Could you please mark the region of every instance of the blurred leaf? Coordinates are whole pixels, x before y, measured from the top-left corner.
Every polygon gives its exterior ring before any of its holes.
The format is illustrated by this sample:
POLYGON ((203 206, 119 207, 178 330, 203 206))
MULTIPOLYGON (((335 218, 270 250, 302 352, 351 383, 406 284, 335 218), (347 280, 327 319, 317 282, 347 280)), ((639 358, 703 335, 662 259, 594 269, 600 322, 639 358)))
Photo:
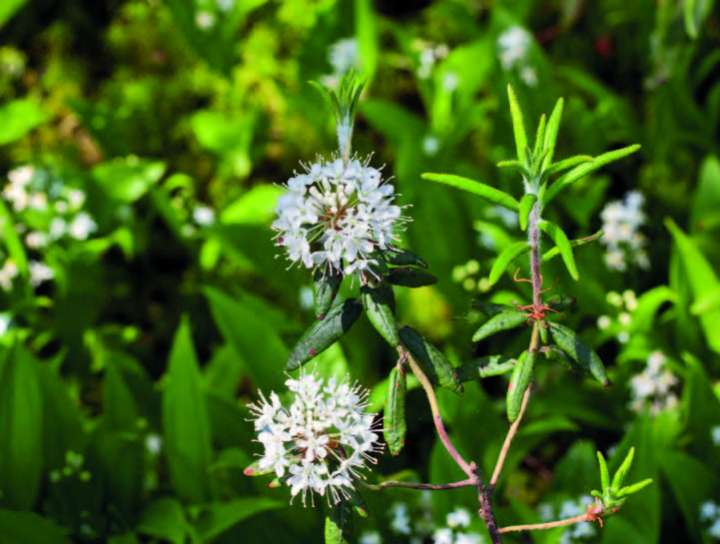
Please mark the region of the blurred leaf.
MULTIPOLYGON (((47 120, 47 116, 40 107, 40 105, 33 99, 26 98, 13 100, 0 106, 0 126, 2 129, 0 132, 0 146, 11 143, 21 138, 27 134, 32 130, 43 123, 47 120)), ((8 12, 13 10, 12 4, 19 0, 6 0, 0 7, 0 26, 2 26, 4 17, 9 17, 8 12)))
POLYGON ((153 537, 169 541, 173 544, 184 544, 188 526, 182 506, 176 499, 168 498, 162 498, 151 502, 144 511, 141 516, 136 529, 139 533, 153 537))
POLYGON ((205 399, 200 387, 201 381, 196 356, 191 337, 189 320, 184 316, 176 333, 169 359, 165 388, 163 395, 163 425, 164 439, 171 481, 179 496, 198 503, 209 496, 208 471, 212 456, 211 435, 205 399))
POLYGON ((508 84, 507 90, 513 129, 516 151, 518 160, 525 165, 528 162, 527 157, 528 142, 525 129, 522 110, 518 102, 512 87, 508 84))
POLYGON ((38 494, 43 463, 43 405, 37 371, 37 361, 22 345, 16 344, 6 355, 7 359, 2 366, 0 376, 0 455, 0 488, 2 492, 1 502, 17 509, 29 509, 33 507, 38 494))
POLYGON ((135 430, 139 415, 133 397, 120 372, 112 362, 106 368, 105 378, 103 384, 103 411, 104 419, 112 429, 121 430, 135 430))
POLYGON ((70 544, 70 540, 66 536, 65 530, 50 520, 32 512, 7 510, 0 509, 0 532, 4 541, 10 544, 70 544))
POLYGON ((274 218, 278 198, 285 192, 283 188, 273 185, 263 184, 254 186, 231 203, 224 209, 220 215, 220 222, 227 224, 245 224, 266 225, 274 218))
POLYGON ((17 267, 19 272, 23 277, 27 277, 28 271, 28 261, 24 246, 19 236, 12 216, 5 203, 4 199, 0 199, 0 230, 8 252, 13 261, 17 267))
POLYGON ((358 45, 359 55, 361 60, 362 74, 365 80, 371 80, 376 70, 377 60, 379 55, 378 38, 377 19, 373 11, 373 2, 370 0, 354 0, 355 16, 355 33, 358 45))
POLYGON ((255 497, 243 497, 224 502, 213 503, 203 506, 203 510, 195 524, 199 535, 203 542, 208 542, 214 539, 226 531, 244 520, 263 512, 286 507, 285 504, 271 499, 255 497))
POLYGON ((545 156, 542 165, 542 170, 547 170, 550 166, 554 157, 554 153, 556 145, 558 133, 563 111, 564 103, 564 99, 560 98, 556 103, 550 116, 545 132, 543 148, 545 152, 545 156))
POLYGON ((485 200, 505 207, 514 210, 519 209, 519 202, 512 196, 500 190, 480 182, 465 177, 449 174, 427 173, 422 174, 423 179, 445 184, 471 193, 479 196, 485 200))
POLYGON ((162 161, 152 161, 132 156, 128 156, 99 164, 93 168, 92 173, 94 178, 106 194, 113 199, 128 203, 132 203, 140 198, 156 183, 160 180, 165 172, 166 166, 162 161))

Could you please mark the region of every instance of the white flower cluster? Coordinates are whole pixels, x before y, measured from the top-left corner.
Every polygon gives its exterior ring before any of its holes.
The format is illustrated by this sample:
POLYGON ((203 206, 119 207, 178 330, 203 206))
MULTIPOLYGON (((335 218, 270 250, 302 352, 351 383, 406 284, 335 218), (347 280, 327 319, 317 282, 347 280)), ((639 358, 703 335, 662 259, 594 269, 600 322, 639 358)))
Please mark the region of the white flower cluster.
POLYGON ((707 526, 707 535, 714 540, 720 540, 720 505, 712 500, 704 501, 700 508, 700 519, 703 524, 707 526))
POLYGON ((360 69, 361 62, 358 44, 356 38, 343 38, 331 44, 328 50, 328 61, 333 70, 331 74, 322 76, 321 81, 327 88, 337 88, 341 79, 345 73, 352 69, 360 69))
POLYGON ((428 79, 432 74, 433 69, 438 61, 444 59, 449 53, 449 47, 445 44, 429 44, 422 42, 418 42, 417 47, 419 50, 419 65, 417 69, 417 76, 421 79, 428 79))
POLYGON ((646 238, 639 230, 645 221, 645 216, 643 212, 644 197, 639 191, 629 191, 623 201, 612 201, 605 206, 601 213, 603 234, 601 241, 607 248, 605 258, 606 264, 609 268, 620 271, 627 270, 628 262, 646 270, 649 266, 649 260, 645 250, 646 238))
POLYGON ((598 318, 597 323, 598 329, 614 336, 621 343, 627 343, 630 339, 630 332, 633 314, 637 308, 638 304, 637 298, 635 292, 631 290, 626 290, 621 294, 614 291, 609 291, 606 297, 609 304, 615 308, 618 312, 616 316, 602 315, 598 318))
POLYGON ((446 518, 446 527, 439 528, 434 531, 432 537, 433 544, 484 544, 486 541, 484 537, 477 533, 463 531, 469 527, 472 519, 470 512, 464 508, 458 508, 448 514, 446 518))
MULTIPOLYGON (((585 513, 589 505, 596 501, 590 495, 584 495, 576 500, 564 500, 557 511, 553 507, 553 505, 545 503, 540 505, 539 509, 541 517, 544 521, 552 521, 556 519, 563 519, 573 517, 585 513)), ((581 522, 568 527, 563 533, 559 541, 560 544, 572 544, 582 542, 594 541, 597 536, 597 532, 595 526, 589 522, 581 522)))
POLYGON ((278 201, 277 218, 272 227, 277 233, 277 245, 284 247, 291 263, 300 263, 307 268, 340 271, 347 275, 358 272, 363 281, 367 273, 374 274, 372 267, 378 263, 378 253, 392 249, 398 228, 404 221, 400 207, 394 204, 394 187, 383 181, 380 171, 354 158, 346 164, 340 159, 327 162, 319 161, 311 165, 305 173, 296 175, 287 181, 287 192, 278 201))
POLYGON ((632 399, 630 406, 634 411, 639 412, 648 407, 651 414, 655 415, 662 411, 675 407, 678 403, 678 399, 673 389, 679 382, 676 376, 670 371, 665 368, 667 359, 661 351, 654 351, 648 356, 646 368, 630 380, 632 399))
POLYGON ((535 70, 528 62, 528 56, 532 42, 532 37, 530 33, 522 27, 516 25, 509 28, 499 35, 497 42, 498 51, 500 62, 504 70, 508 71, 518 68, 520 77, 527 86, 533 86, 537 84, 537 74, 535 70))
POLYGON ((308 493, 314 506, 314 493, 324 496, 333 504, 348 496, 355 480, 362 477, 368 463, 375 463, 373 455, 380 450, 373 414, 366 412, 367 391, 347 383, 340 383, 332 378, 326 381, 311 374, 295 379, 289 379, 285 382, 293 397, 292 403, 286 409, 273 391, 268 399, 261 395, 261 401, 249 406, 254 418, 254 426, 264 450, 258 464, 259 471, 271 471, 290 488, 292 497, 300 495, 305 506, 308 493))

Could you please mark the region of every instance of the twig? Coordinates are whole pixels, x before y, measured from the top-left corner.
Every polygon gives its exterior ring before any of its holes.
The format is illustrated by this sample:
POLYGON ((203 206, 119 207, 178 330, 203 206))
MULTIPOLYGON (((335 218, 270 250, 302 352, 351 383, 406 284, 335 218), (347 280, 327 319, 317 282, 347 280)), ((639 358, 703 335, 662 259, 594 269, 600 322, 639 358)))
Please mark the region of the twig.
POLYGON ((447 433, 440 413, 436 395, 431 383, 423 371, 410 353, 402 346, 398 346, 397 350, 401 358, 407 361, 413 373, 420 383, 424 390, 431 409, 434 424, 439 437, 445 448, 453 459, 468 477, 472 479, 477 478, 472 465, 466 462, 462 456, 456 449, 452 443, 447 433))
POLYGON ((503 527, 499 529, 499 533, 503 534, 513 532, 517 532, 539 530, 545 530, 572 525, 577 523, 597 521, 594 517, 588 513, 584 513, 573 517, 555 521, 543 523, 518 525, 503 527))
POLYGON ((369 488, 375 490, 381 490, 387 488, 403 488, 427 490, 446 490, 462 488, 476 485, 475 479, 466 479, 460 481, 443 484, 420 483, 414 482, 393 481, 391 480, 382 482, 378 484, 373 484, 365 483, 364 485, 369 488))
POLYGON ((500 532, 497 526, 494 516, 491 497, 492 491, 492 486, 486 486, 483 484, 477 468, 475 466, 476 485, 478 493, 479 509, 479 514, 485 523, 493 544, 501 544, 500 532))
POLYGON ((512 442, 517 432, 527 407, 528 402, 531 394, 532 386, 531 384, 525 392, 522 401, 520 411, 516 420, 512 423, 505 438, 500 452, 497 459, 489 485, 493 488, 495 487, 502 471, 512 442))

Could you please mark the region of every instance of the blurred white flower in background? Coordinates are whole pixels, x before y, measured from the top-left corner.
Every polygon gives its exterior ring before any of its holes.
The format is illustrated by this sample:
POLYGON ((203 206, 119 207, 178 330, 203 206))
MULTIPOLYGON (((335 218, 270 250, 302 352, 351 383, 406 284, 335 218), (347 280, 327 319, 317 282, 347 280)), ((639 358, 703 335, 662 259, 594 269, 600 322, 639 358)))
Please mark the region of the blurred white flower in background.
POLYGON ((36 287, 45 282, 53 279, 54 275, 53 270, 47 265, 39 261, 29 261, 29 270, 30 282, 33 287, 36 287))
POLYGON ((11 259, 7 259, 0 268, 0 285, 5 291, 9 291, 12 287, 12 283, 14 279, 18 274, 18 269, 16 263, 11 259))
MULTIPOLYGON (((584 513, 589 505, 595 502, 590 495, 584 495, 574 500, 569 499, 562 502, 559 509, 556 511, 552 504, 545 503, 539 504, 539 513, 542 520, 548 521, 573 517, 584 513)), ((595 526, 589 522, 582 522, 569 526, 562 534, 559 541, 562 544, 569 544, 594 541, 598 535, 595 526)))
POLYGON ((442 81, 442 85, 444 89, 448 92, 452 92, 457 89, 458 83, 459 83, 459 79, 456 73, 452 72, 447 72, 443 77, 442 81))
POLYGON ((415 47, 419 49, 419 58, 418 56, 419 65, 417 69, 417 76, 421 79, 428 79, 432 74, 433 69, 438 61, 444 59, 449 53, 449 47, 445 44, 428 44, 428 43, 418 41, 415 47))
POLYGON ((197 27, 203 30, 208 30, 215 26, 216 18, 214 14, 210 12, 205 10, 201 10, 196 13, 195 18, 195 23, 197 27))
POLYGON ((324 85, 330 88, 337 88, 342 77, 345 73, 352 69, 361 69, 361 61, 358 43, 355 38, 349 37, 340 39, 329 46, 327 59, 332 68, 332 73, 321 77, 320 80, 324 85))
POLYGON ((454 510, 447 515, 446 522, 448 527, 455 528, 465 528, 469 526, 471 521, 471 517, 470 512, 466 509, 461 507, 454 510))
POLYGON ((720 425, 716 425, 718 426, 714 426, 711 430, 711 437, 714 445, 719 446, 720 446, 720 425))
POLYGON ((412 531, 410 521, 409 510, 407 504, 400 502, 392 503, 390 510, 390 529, 397 534, 410 535, 412 531))
POLYGON ((215 213, 213 209, 207 206, 200 205, 196 207, 193 211, 193 219, 195 223, 201 226, 208 226, 214 223, 215 219, 215 213))
POLYGON ((633 410, 638 412, 648 408, 653 415, 674 407, 678 404, 678 399, 673 389, 679 382, 676 376, 666 368, 667 357, 660 351, 653 351, 648 357, 646 367, 642 372, 634 376, 630 382, 632 400, 630 405, 633 410))
POLYGON ((715 501, 709 500, 702 503, 700 507, 700 520, 707 528, 707 534, 711 539, 720 540, 720 506, 715 501))
POLYGON ((333 504, 346 497, 369 463, 375 463, 374 455, 381 450, 376 444, 379 438, 374 425, 374 414, 366 412, 367 391, 357 386, 331 378, 327 381, 312 374, 289 380, 285 382, 292 395, 292 401, 288 408, 284 407, 277 394, 273 392, 268 399, 261 394, 261 401, 249 406, 254 418, 254 426, 264 450, 257 467, 262 471, 271 471, 290 488, 292 497, 300 495, 305 506, 308 493, 314 506, 314 493, 325 497, 333 504))
POLYGON ((86 212, 81 212, 76 215, 67 228, 68 235, 77 240, 86 240, 88 236, 97 230, 97 225, 90 215, 86 212))
POLYGON ((36 231, 32 231, 27 234, 25 238, 25 242, 29 249, 40 249, 46 246, 48 241, 48 236, 43 232, 36 231))
POLYGON ((625 290, 622 294, 615 291, 609 291, 606 297, 607 301, 617 312, 616 316, 604 315, 598 316, 597 325, 598 329, 613 335, 621 343, 627 343, 630 339, 630 333, 632 329, 632 323, 633 315, 638 305, 637 297, 634 291, 630 290, 625 290))
POLYGON ((439 141, 437 137, 430 135, 428 135, 423 138, 422 144, 423 152, 428 156, 434 156, 439 149, 439 141))
POLYGON ((505 71, 518 70, 518 74, 521 80, 530 87, 535 86, 538 82, 538 77, 535 68, 529 64, 529 56, 530 50, 533 40, 532 35, 524 28, 516 25, 508 28, 498 36, 497 42, 498 54, 501 65, 505 71))
POLYGON ((380 534, 376 531, 366 531, 362 533, 358 542, 360 544, 382 544, 382 539, 380 534))
POLYGON ((606 247, 605 261, 609 268, 620 271, 625 271, 630 263, 644 269, 649 267, 649 260, 645 250, 646 238, 639 230, 646 220, 643 211, 644 197, 639 191, 631 191, 626 194, 623 201, 612 201, 605 206, 601 213, 603 235, 601 241, 606 247))
POLYGON ((4 335, 9 329, 12 322, 10 314, 4 313, 0 313, 0 336, 4 335))

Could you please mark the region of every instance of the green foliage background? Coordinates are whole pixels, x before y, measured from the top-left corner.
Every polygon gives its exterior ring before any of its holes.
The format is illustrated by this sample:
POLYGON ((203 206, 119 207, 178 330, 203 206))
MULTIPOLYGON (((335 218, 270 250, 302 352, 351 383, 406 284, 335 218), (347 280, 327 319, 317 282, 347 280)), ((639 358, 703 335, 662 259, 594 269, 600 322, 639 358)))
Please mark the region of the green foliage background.
MULTIPOLYGON (((602 245, 592 244, 577 250, 580 281, 572 281, 556 258, 545 273, 553 292, 577 298, 566 319, 602 354, 614 385, 606 390, 553 364, 541 366, 529 416, 515 443, 496 503, 501 524, 538 521, 537 505, 577 498, 598 485, 594 451, 613 449, 608 461, 614 469, 632 444, 637 450, 633 479, 652 477, 657 483, 632 498, 596 537, 603 543, 711 542, 699 508, 707 500, 719 501, 720 447, 710 431, 720 425, 720 279, 720 172, 718 131, 720 118, 720 16, 713 0, 614 0, 385 2, 378 0, 127 0, 3 0, 0 11, 0 171, 32 164, 35 183, 83 190, 97 229, 87 240, 63 239, 39 249, 27 246, 22 229, 49 230, 54 212, 17 212, 3 199, 1 258, 16 263, 19 274, 0 296, 2 312, 9 325, 0 342, 0 541, 5 542, 321 542, 323 517, 317 510, 288 505, 288 492, 241 475, 257 451, 246 407, 260 388, 281 390, 288 350, 314 318, 307 299, 311 276, 277 258, 269 227, 282 184, 299 165, 335 148, 331 117, 309 81, 331 73, 327 50, 339 39, 355 36, 368 87, 357 118, 354 149, 386 167, 413 219, 404 244, 424 257, 440 280, 434 287, 398 292, 400 317, 437 343, 455 363, 491 353, 518 353, 524 346, 501 335, 474 345, 469 341, 478 319, 473 300, 488 300, 483 282, 497 253, 523 235, 483 202, 420 178, 426 171, 462 174, 513 192, 520 180, 494 164, 514 154, 504 86, 513 83, 528 121, 550 111, 559 95, 567 99, 557 155, 596 154, 639 141, 642 151, 575 185, 558 199, 551 219, 576 239, 599 230, 601 206, 635 188, 646 196, 649 269, 612 272, 604 265, 602 245), (678 406, 655 415, 629 410, 629 380, 654 350, 663 350, 680 381, 678 406), (518 24, 534 34, 528 58, 538 81, 528 84, 518 69, 504 70, 498 58, 498 35, 518 24), (631 289, 639 295, 625 344, 596 326, 598 316, 616 312, 606 294, 631 289), (448 44, 449 52, 424 80, 417 75, 422 44, 448 44), (33 287, 28 280, 30 261, 47 262, 55 278, 33 287), (199 205, 215 209, 214 222, 197 221, 199 205), (459 269, 473 258, 472 281, 459 281, 459 269)), ((503 377, 440 394, 453 439, 489 472, 505 432, 503 377)), ((370 389, 372 409, 380 410, 394 356, 364 319, 314 364, 320 373, 351 376, 370 389)), ((460 475, 435 441, 425 399, 416 387, 408 393, 408 441, 399 458, 383 457, 378 475, 409 468, 425 481, 457 480, 460 475)), ((406 492, 367 495, 369 518, 357 526, 388 533, 387 509, 394 500, 415 500, 406 492)), ((457 506, 474 507, 473 493, 462 490, 432 496, 435 521, 457 506)), ((525 300, 528 291, 506 274, 491 295, 495 301, 525 300)), ((508 541, 560 542, 558 530, 508 541)))

